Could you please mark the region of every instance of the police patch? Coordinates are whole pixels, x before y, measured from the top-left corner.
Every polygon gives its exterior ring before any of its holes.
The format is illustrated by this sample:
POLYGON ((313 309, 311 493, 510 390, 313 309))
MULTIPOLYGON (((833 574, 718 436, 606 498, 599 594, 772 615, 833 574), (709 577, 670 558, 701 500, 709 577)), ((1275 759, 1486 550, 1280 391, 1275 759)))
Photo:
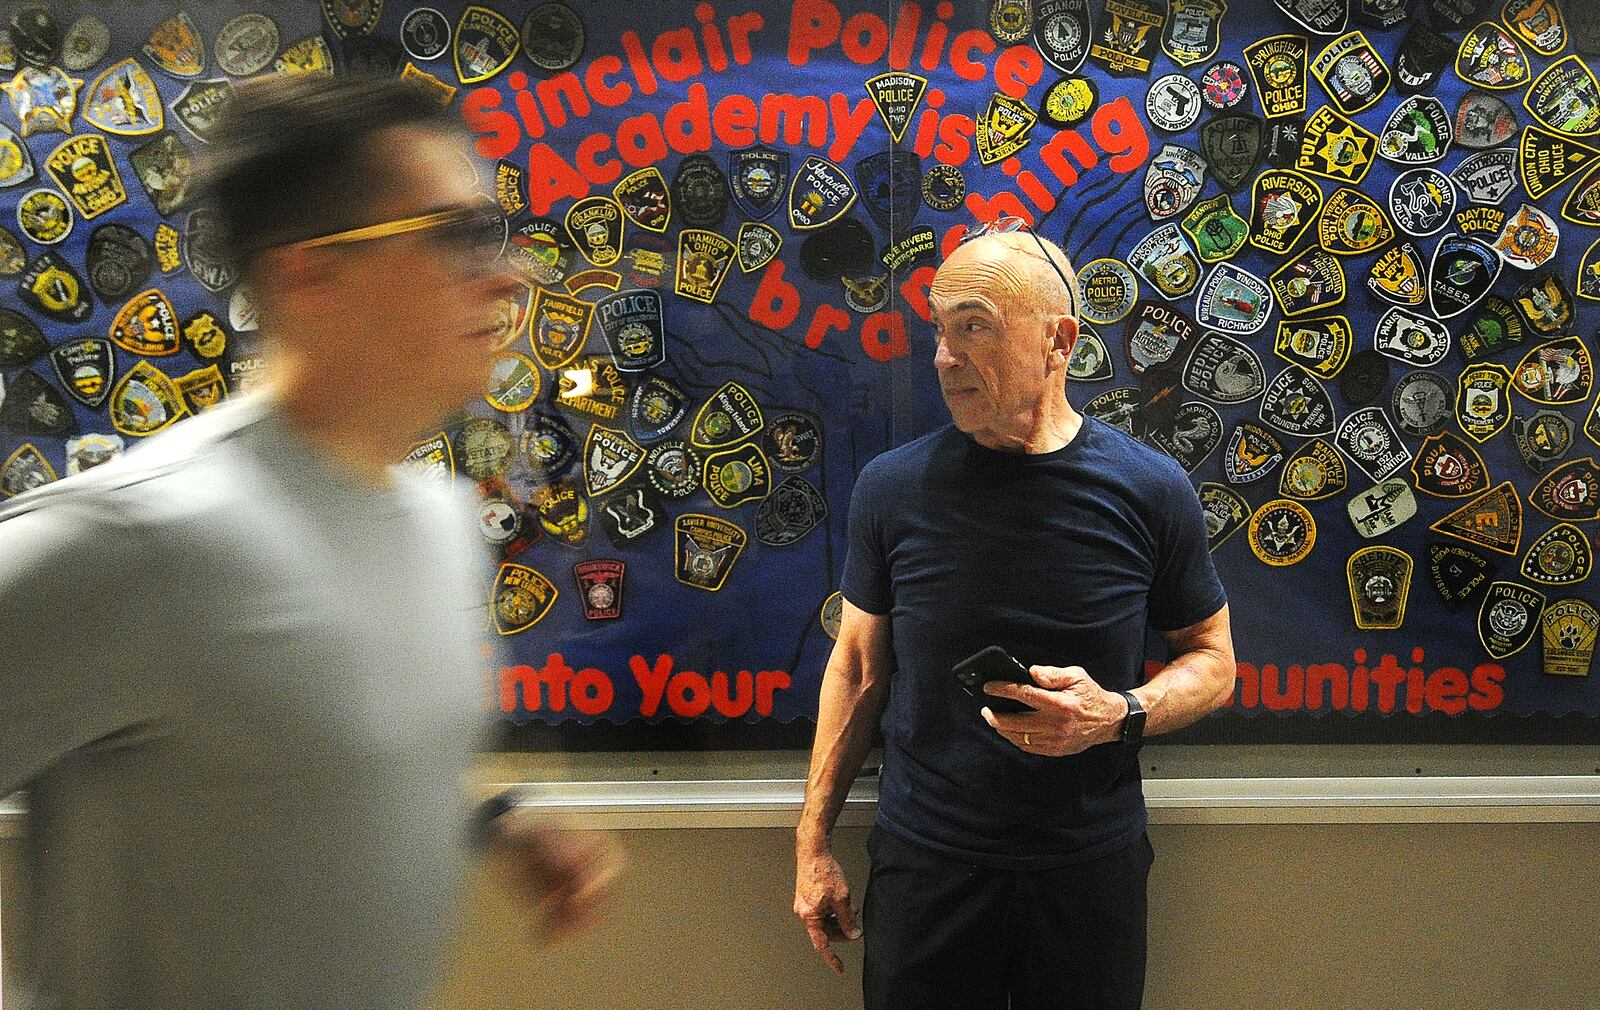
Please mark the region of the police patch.
POLYGON ((516 444, 509 430, 497 420, 475 417, 466 421, 457 438, 461 469, 476 482, 499 476, 505 472, 516 444))
POLYGON ((1069 381, 1084 382, 1097 382, 1114 378, 1115 370, 1110 354, 1103 340, 1090 323, 1085 323, 1079 326, 1079 333, 1068 362, 1067 377, 1069 381))
POLYGON ((1530 47, 1543 56, 1551 56, 1562 50, 1567 42, 1565 22, 1556 0, 1506 0, 1501 10, 1502 20, 1520 36, 1530 47))
POLYGON ((1155 287, 1158 293, 1170 301, 1184 297, 1193 291, 1201 279, 1201 266, 1196 254, 1177 224, 1170 222, 1159 227, 1137 243, 1129 253, 1128 262, 1134 271, 1155 287))
POLYGON ((1249 224, 1234 211, 1229 196, 1224 193, 1196 205, 1181 223, 1182 230, 1189 236, 1198 255, 1203 262, 1216 263, 1236 255, 1245 245, 1249 230, 1249 224))
POLYGON ((1098 395, 1084 405, 1082 412, 1087 416, 1092 417, 1137 438, 1142 436, 1142 417, 1139 410, 1141 403, 1139 387, 1128 386, 1109 390, 1098 395))
POLYGON ((508 236, 505 262, 527 282, 536 285, 557 285, 566 277, 572 262, 572 247, 562 224, 547 218, 536 218, 522 224, 508 236))
POLYGON ((1145 108, 1147 116, 1153 125, 1167 133, 1176 133, 1187 129, 1197 121, 1202 107, 1202 100, 1199 88, 1190 78, 1180 74, 1168 74, 1158 79, 1152 84, 1145 97, 1145 108))
MULTIPOLYGON (((1041 98, 1038 113, 1040 120, 1057 129, 1070 129, 1085 121, 1097 108, 1099 101, 1099 92, 1092 78, 1077 76, 1063 77, 1050 86, 1041 98)), ((920 169, 920 157, 915 162, 920 169)))
POLYGON ((1490 89, 1510 89, 1526 84, 1531 76, 1527 58, 1518 42, 1501 26, 1491 21, 1485 21, 1468 32, 1459 47, 1455 65, 1456 73, 1467 83, 1490 89))
POLYGON ((1454 139, 1460 146, 1476 150, 1491 149, 1508 140, 1514 135, 1517 123, 1515 115, 1508 104, 1498 96, 1482 91, 1472 90, 1462 97, 1457 106, 1454 127, 1454 139))
POLYGON ((1165 144, 1146 168, 1143 191, 1145 203, 1152 220, 1159 222, 1178 216, 1190 208, 1202 189, 1207 166, 1199 154, 1174 144, 1165 144))
POLYGON ((514 635, 530 628, 547 616, 560 592, 547 577, 532 568, 511 562, 503 562, 498 570, 490 600, 496 630, 499 635, 514 635))
POLYGON ((624 549, 641 542, 644 535, 661 527, 660 520, 666 517, 666 510, 661 501, 647 489, 635 483, 605 498, 599 505, 597 514, 602 527, 615 547, 624 549))
POLYGON ((1442 319, 1452 318, 1468 310, 1486 295, 1500 274, 1503 265, 1499 252, 1475 238, 1448 234, 1436 247, 1433 257, 1429 290, 1430 302, 1434 315, 1442 319))
POLYGON ((1378 144, 1377 136, 1329 107, 1325 106, 1318 109, 1306 123, 1295 167, 1304 172, 1330 179, 1358 184, 1364 179, 1373 162, 1378 144))
MULTIPOLYGON (((865 87, 879 113, 895 145, 901 142, 929 81, 924 78, 901 71, 892 71, 867 79, 865 87)), ((777 188, 782 191, 781 182, 777 188)))
POLYGON ((1528 351, 1513 373, 1512 386, 1516 391, 1534 402, 1549 405, 1561 405, 1586 402, 1593 388, 1594 371, 1589 352, 1583 341, 1574 335, 1542 344, 1528 351))
POLYGON ((612 620, 622 617, 623 584, 626 567, 623 562, 615 560, 593 560, 577 563, 573 570, 586 620, 612 620))
POLYGON ((231 256, 222 227, 215 213, 207 209, 190 211, 186 221, 184 240, 185 257, 191 274, 206 290, 216 292, 231 286, 237 278, 237 265, 231 256))
POLYGON ((1392 397, 1392 405, 1397 424, 1404 433, 1414 436, 1425 436, 1441 430, 1452 416, 1453 392, 1446 380, 1431 371, 1412 371, 1398 381, 1392 397))
POLYGON ((962 205, 967 192, 966 181, 959 167, 948 165, 936 165, 924 174, 922 192, 924 202, 932 209, 938 211, 951 211, 962 205))
POLYGON ((482 6, 473 5, 465 8, 455 27, 454 59, 456 71, 461 84, 474 84, 493 78, 508 66, 519 51, 521 40, 519 30, 500 13, 482 6))
POLYGON ((1459 342, 1468 363, 1492 356, 1500 351, 1523 342, 1526 336, 1523 319, 1509 302, 1497 295, 1491 294, 1474 310, 1459 342))
POLYGON ((1223 461, 1225 476, 1230 483, 1237 484, 1253 483, 1267 476, 1284 459, 1284 450, 1276 436, 1266 429, 1247 421, 1237 423, 1230 436, 1229 444, 1223 461))
POLYGON ((1203 99, 1208 106, 1218 111, 1232 108, 1240 103, 1248 91, 1243 69, 1236 63, 1230 60, 1223 60, 1210 65, 1202 75, 1201 86, 1203 99))
POLYGON ((1458 212, 1455 219, 1457 231, 1463 235, 1475 237, 1486 237, 1492 240, 1498 238, 1508 215, 1497 207, 1479 206, 1470 206, 1458 212))
POLYGON ((83 119, 92 125, 109 133, 121 135, 140 135, 158 132, 164 124, 164 111, 155 81, 131 56, 115 64, 102 73, 90 86, 84 96, 83 119))
POLYGON ((855 202, 857 193, 848 176, 836 165, 820 157, 812 156, 807 158, 795 175, 789 193, 789 215, 791 227, 797 230, 819 229, 839 219, 855 202))
POLYGON ((645 450, 622 431, 604 427, 598 424, 592 424, 586 438, 583 453, 584 464, 583 473, 585 488, 591 499, 615 490, 637 471, 645 456, 645 450))
POLYGON ((1336 35, 1343 31, 1348 21, 1349 9, 1349 0, 1274 0, 1277 7, 1296 22, 1314 33, 1324 35, 1336 35))
POLYGON ((529 493, 528 502, 538 519, 541 530, 563 546, 580 549, 587 539, 589 531, 589 507, 579 484, 573 478, 565 478, 537 487, 529 493))
POLYGON ((766 429, 763 438, 763 445, 772 467, 783 473, 800 473, 814 465, 821 457, 823 443, 822 430, 816 418, 800 411, 786 411, 776 416, 766 429))
POLYGON ((572 68, 583 55, 586 43, 586 33, 578 14, 567 3, 547 2, 534 5, 523 19, 520 32, 521 51, 540 70, 553 75, 572 68))
POLYGON ((657 167, 649 166, 624 177, 613 189, 613 196, 625 216, 636 225, 650 231, 661 233, 665 232, 671 215, 671 197, 665 180, 657 167))
POLYGON ((665 334, 660 293, 649 289, 629 289, 602 298, 594 304, 596 317, 619 369, 626 372, 642 371, 660 364, 665 360, 665 334))
POLYGON ((1378 152, 1381 157, 1402 164, 1431 164, 1444 158, 1453 139, 1453 129, 1451 119, 1443 104, 1435 97, 1414 95, 1401 102, 1390 116, 1379 138, 1378 152))
POLYGON ((1348 403, 1354 405, 1363 405, 1372 403, 1387 384, 1391 368, 1389 360, 1371 349, 1354 354, 1339 379, 1341 397, 1348 403))
MULTIPOLYGON (((343 73, 385 77, 403 73, 408 80, 421 72, 407 61, 400 45, 386 38, 358 35, 343 40, 340 45, 343 73), (401 67, 407 68, 411 71, 408 75, 401 67)), ((456 89, 449 87, 447 94, 439 99, 441 105, 446 105, 456 89)))
POLYGON ((1127 361, 1135 375, 1142 375, 1148 370, 1173 362, 1183 361, 1196 334, 1195 325, 1181 313, 1157 302, 1141 301, 1131 315, 1125 328, 1124 345, 1127 361))
POLYGON ((518 440, 518 448, 538 477, 548 480, 562 477, 578 458, 580 448, 576 435, 566 420, 558 415, 532 411, 525 415, 523 431, 518 440))
MULTIPOLYGON (((275 70, 282 75, 311 74, 329 76, 333 75, 333 64, 332 53, 321 34, 305 37, 289 44, 274 62, 275 70)), ((401 75, 402 79, 420 76, 438 87, 447 88, 453 95, 454 89, 431 75, 417 71, 413 74, 410 66, 401 75)))
POLYGON ((278 53, 281 39, 277 23, 265 14, 247 13, 235 16, 225 23, 215 39, 214 50, 218 65, 226 74, 236 77, 248 77, 264 70, 278 53))
POLYGON ((132 151, 128 157, 135 174, 159 215, 169 216, 184 203, 191 178, 193 161, 191 152, 174 133, 169 131, 132 151))
POLYGON ((699 409, 691 427, 691 441, 697 448, 716 449, 734 445, 761 431, 765 423, 762 412, 748 391, 737 382, 729 381, 717 390, 699 409))
POLYGON ((1038 114, 1022 100, 997 92, 991 98, 976 127, 975 139, 980 161, 983 165, 996 164, 1014 155, 1028 144, 1032 128, 1038 120, 1038 114))
POLYGON ((0 468, 0 494, 11 497, 55 481, 58 476, 42 453, 32 443, 24 443, 10 454, 0 468))
POLYGON ((35 168, 28 148, 16 134, 5 124, 0 124, 0 188, 18 185, 33 177, 35 168))
POLYGON ((1456 190, 1449 177, 1433 168, 1416 168, 1401 173, 1391 185, 1388 202, 1390 212, 1399 230, 1412 237, 1425 237, 1442 230, 1456 210, 1456 190))
POLYGON ((674 289, 678 295, 708 304, 713 303, 721 284, 731 270, 736 248, 732 241, 715 232, 698 229, 684 229, 679 236, 678 258, 674 289))
POLYGON ((1510 405, 1507 388, 1512 379, 1511 373, 1502 365, 1491 363, 1481 363, 1467 367, 1458 378, 1456 405, 1456 418, 1459 425, 1468 436, 1481 443, 1501 431, 1509 420, 1510 405))
POLYGON ((1489 476, 1482 457, 1470 443, 1446 430, 1426 436, 1410 467, 1417 489, 1435 497, 1446 498, 1462 498, 1482 493, 1489 488, 1489 476))
POLYGON ((1231 333, 1248 334, 1256 332, 1266 325, 1274 306, 1274 300, 1266 281, 1230 263, 1218 263, 1202 284, 1196 299, 1197 321, 1201 326, 1231 333))
POLYGON ((1300 117, 1295 117, 1268 122, 1263 137, 1263 157, 1268 164, 1278 169, 1292 169, 1297 164, 1304 133, 1305 123, 1300 117))
POLYGON ((675 524, 676 579, 681 583, 699 589, 715 591, 722 587, 749 538, 744 531, 732 522, 717 517, 690 513, 678 517, 675 524))
POLYGON ((1302 437, 1326 435, 1334 431, 1334 408, 1328 392, 1312 374, 1300 365, 1291 364, 1268 383, 1259 408, 1259 416, 1262 421, 1283 432, 1302 437))
POLYGON ((5 390, 5 398, 0 403, 0 425, 26 435, 61 437, 75 432, 77 428, 71 405, 62 393, 34 372, 30 370, 18 373, 10 381, 5 390))
POLYGON ((1424 367, 1432 366, 1442 360, 1450 348, 1450 335, 1446 326, 1431 318, 1397 306, 1385 311, 1378 321, 1374 334, 1374 349, 1387 356, 1408 364, 1424 367))
POLYGON ((47 351, 48 345, 38 326, 24 316, 9 309, 0 308, 0 365, 13 366, 25 364, 47 351))
POLYGON ((623 240, 624 223, 621 207, 614 201, 604 196, 591 196, 573 203, 567 212, 564 223, 569 236, 580 253, 591 263, 599 267, 608 267, 620 259, 623 240))
POLYGON ((1323 250, 1338 255, 1365 255, 1386 244, 1394 235, 1393 229, 1383 211, 1374 200, 1357 190, 1342 186, 1326 201, 1318 220, 1318 240, 1323 250))
POLYGON ((522 411, 536 401, 542 389, 542 377, 534 361, 525 355, 512 351, 501 351, 490 363, 485 400, 498 410, 510 413, 522 411))
POLYGON ((771 215, 782 203, 789 180, 790 156, 788 152, 777 151, 762 144, 749 148, 729 152, 729 176, 734 202, 748 218, 759 221, 771 215))
POLYGON ((1256 352, 1237 339, 1217 333, 1206 333, 1195 346, 1184 369, 1184 388, 1216 403, 1240 403, 1255 399, 1268 386, 1266 373, 1256 352))
POLYGON ((1405 481, 1396 479, 1384 481, 1351 499, 1347 504, 1347 514, 1359 535, 1367 539, 1387 534, 1417 514, 1418 505, 1411 488, 1405 481))
POLYGON ((1353 342, 1353 332, 1348 319, 1340 314, 1292 321, 1280 321, 1274 343, 1274 353, 1285 360, 1305 367, 1320 378, 1330 379, 1338 375, 1350 358, 1353 342))
POLYGON ((915 215, 921 191, 921 160, 913 151, 896 149, 873 154, 856 163, 854 173, 860 199, 874 220, 885 229, 908 223, 915 215))
POLYGON ((187 411, 192 414, 198 414, 218 406, 227 398, 228 388, 218 365, 212 364, 188 373, 174 380, 174 386, 178 391, 187 411))
POLYGON ((1423 281, 1423 266, 1420 254, 1411 242, 1401 242, 1384 251, 1368 270, 1367 288, 1384 301, 1405 306, 1419 306, 1428 300, 1428 290, 1423 281))
POLYGON ((34 259, 18 280, 17 291, 23 302, 35 310, 57 321, 68 323, 82 322, 91 316, 93 309, 88 287, 66 259, 53 251, 46 251, 34 259))
POLYGON ((1065 73, 1077 72, 1088 54, 1091 36, 1091 19, 1087 0, 1037 0, 1034 15, 1034 37, 1037 48, 1047 61, 1065 73))
POLYGON ((683 500, 700 491, 703 468, 703 461, 687 442, 680 439, 670 439, 655 446, 647 453, 645 463, 648 479, 652 487, 663 496, 672 500, 683 500))
POLYGON ((1529 204, 1523 204, 1514 215, 1508 217, 1494 246, 1505 261, 1518 268, 1531 270, 1542 266, 1554 257, 1559 241, 1559 228, 1548 214, 1529 204))
POLYGON ((1307 249, 1273 274, 1269 280, 1281 310, 1286 317, 1293 317, 1307 314, 1342 303, 1346 296, 1346 281, 1343 269, 1338 259, 1323 249, 1307 249))
POLYGON ((1352 31, 1339 37, 1325 47, 1311 63, 1310 72, 1322 85, 1341 112, 1351 116, 1370 107, 1388 90, 1391 78, 1388 67, 1361 31, 1352 31))
POLYGON ((1238 192, 1258 164, 1262 147, 1263 123, 1259 117, 1244 113, 1233 112, 1214 116, 1200 127, 1199 140, 1202 153, 1222 189, 1229 193, 1238 192))
POLYGON ((1320 212, 1323 202, 1323 194, 1315 182, 1301 173, 1291 170, 1268 170, 1258 176, 1253 186, 1252 213, 1249 235, 1249 242, 1258 248, 1281 255, 1289 252, 1320 212))
POLYGON ((1103 12, 1107 21, 1091 43, 1088 55, 1114 76, 1147 75, 1155 54, 1156 40, 1160 38, 1164 19, 1163 14, 1151 0, 1105 0, 1103 12))
POLYGON ((187 413, 181 394, 170 378, 149 362, 141 360, 116 384, 111 393, 109 413, 114 427, 122 434, 137 437, 147 436, 163 429, 187 413))
POLYGON ((1346 569, 1355 626, 1363 630, 1397 630, 1404 622, 1413 568, 1411 556, 1390 546, 1378 545, 1358 550, 1348 559, 1346 569))
POLYGON ((223 108, 232 97, 233 84, 225 78, 192 82, 169 106, 179 122, 192 136, 204 143, 210 143, 210 133, 215 127, 223 108))
POLYGON ((82 86, 82 80, 70 77, 58 68, 51 67, 48 71, 32 67, 23 67, 10 83, 0 84, 0 90, 5 90, 13 112, 20 122, 22 137, 53 130, 70 134, 72 118, 76 108, 78 91, 82 86))
POLYGON ((1580 56, 1570 55, 1554 63, 1539 75, 1524 97, 1523 104, 1539 124, 1551 130, 1577 136, 1586 136, 1600 132, 1600 81, 1580 56))
POLYGON ((1600 226, 1600 173, 1592 172, 1569 194, 1562 208, 1561 215, 1567 220, 1580 224, 1591 226, 1600 226))
POLYGON ((1169 3, 1167 16, 1161 38, 1163 50, 1180 66, 1187 67, 1200 63, 1216 54, 1219 44, 1221 21, 1228 8, 1225 0, 1173 0, 1169 3))
POLYGON ((91 236, 87 256, 87 265, 90 283, 98 295, 107 302, 116 302, 127 298, 149 278, 154 266, 154 254, 148 242, 134 230, 124 225, 112 223, 99 226, 91 236))
POLYGON ((1119 260, 1104 258, 1091 261, 1078 270, 1076 276, 1080 297, 1080 312, 1083 320, 1096 325, 1109 325, 1126 317, 1132 310, 1139 294, 1138 281, 1130 268, 1119 260))
POLYGON ((1497 581, 1490 585, 1480 607, 1478 626, 1480 641, 1489 655, 1496 659, 1504 659, 1522 650, 1532 639, 1538 628, 1545 601, 1543 594, 1511 582, 1497 581))
POLYGON ((815 487, 799 476, 789 476, 777 485, 758 507, 756 517, 757 539, 764 544, 777 547, 790 545, 800 540, 824 521, 828 513, 825 500, 815 487))
POLYGON ((593 305, 540 287, 535 293, 530 312, 530 335, 532 348, 541 365, 552 371, 561 369, 573 360, 583 349, 594 309, 593 305))
POLYGON ((554 401, 557 406, 609 424, 618 423, 628 397, 627 384, 609 356, 585 356, 577 359, 559 373, 554 401))
POLYGON ((1543 672, 1548 675, 1573 676, 1585 677, 1589 675, 1594 653, 1597 629, 1600 629, 1600 611, 1587 601, 1570 597, 1548 605, 1540 618, 1543 672))
POLYGON ((178 78, 196 78, 205 70, 205 48, 203 39, 194 23, 185 12, 180 11, 156 27, 142 47, 145 54, 165 73, 178 78))
POLYGON ((1252 552, 1259 560, 1276 567, 1290 566, 1303 560, 1313 548, 1316 538, 1316 525, 1310 513, 1300 503, 1287 499, 1278 499, 1264 504, 1253 513, 1249 521, 1247 536, 1252 552))
POLYGON ((1212 482, 1203 482, 1196 487, 1207 531, 1208 549, 1212 553, 1225 541, 1245 525, 1250 513, 1247 502, 1237 493, 1223 485, 1212 482))
POLYGON ((1408 95, 1432 92, 1444 69, 1452 63, 1457 47, 1450 39, 1419 21, 1412 26, 1402 40, 1394 60, 1394 78, 1397 92, 1408 95))
POLYGON ((676 172, 671 186, 672 198, 685 224, 693 228, 713 229, 720 226, 725 217, 730 198, 729 181, 712 158, 703 154, 693 154, 683 159, 676 172))
POLYGON ((1381 482, 1409 465, 1413 456, 1402 441, 1392 421, 1381 407, 1369 406, 1352 412, 1341 421, 1335 436, 1335 444, 1353 462, 1374 481, 1381 482))
POLYGON ((1546 515, 1559 520, 1586 521, 1600 517, 1600 476, 1594 459, 1590 457, 1562 463, 1541 478, 1529 494, 1529 502, 1546 515))
POLYGON ((1243 54, 1255 82, 1258 96, 1265 116, 1272 119, 1303 114, 1307 107, 1307 75, 1308 41, 1305 36, 1286 34, 1261 39, 1243 47, 1243 54))
POLYGON ((63 40, 61 56, 61 64, 64 69, 74 72, 80 72, 88 69, 105 57, 110 45, 110 30, 104 21, 92 14, 79 18, 70 26, 63 40))
POLYGON ((14 233, 4 227, 0 227, 0 276, 16 276, 26 268, 26 255, 20 242, 14 233))
POLYGON ((937 255, 937 235, 931 226, 920 226, 896 238, 889 247, 878 257, 881 264, 895 274, 900 275, 919 264, 933 261, 937 255))
POLYGON ((1215 409, 1204 403, 1190 402, 1180 405, 1169 420, 1148 426, 1146 434, 1147 440, 1158 449, 1175 460, 1187 472, 1191 473, 1207 458, 1220 442, 1223 428, 1221 419, 1215 409))
POLYGON ((1487 559, 1465 548, 1452 544, 1430 543, 1428 547, 1429 555, 1429 572, 1434 586, 1452 612, 1484 589, 1495 574, 1495 568, 1487 559))
POLYGON ((1555 411, 1539 410, 1529 417, 1513 417, 1513 433, 1518 450, 1525 464, 1535 473, 1542 473, 1566 456, 1573 444, 1574 426, 1570 419, 1555 411))
POLYGON ((1285 496, 1307 501, 1325 499, 1343 491, 1347 487, 1348 471, 1345 462, 1331 443, 1316 437, 1302 446, 1285 462, 1280 479, 1279 492, 1285 496))
POLYGON ((125 202, 127 195, 107 140, 99 134, 85 134, 69 138, 58 146, 47 158, 45 164, 49 173, 84 218, 91 219, 125 202))
POLYGON ((1598 240, 1584 253, 1578 269, 1577 292, 1579 296, 1592 301, 1600 301, 1600 240, 1598 240))

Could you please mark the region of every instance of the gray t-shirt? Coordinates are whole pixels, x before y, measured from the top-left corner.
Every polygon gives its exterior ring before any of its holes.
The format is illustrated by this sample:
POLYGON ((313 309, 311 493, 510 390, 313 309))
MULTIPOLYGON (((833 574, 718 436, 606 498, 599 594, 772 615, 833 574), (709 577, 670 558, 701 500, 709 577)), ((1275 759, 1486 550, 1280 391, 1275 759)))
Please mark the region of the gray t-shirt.
POLYGON ((434 979, 438 944, 461 884, 467 806, 462 783, 490 695, 484 640, 485 566, 468 499, 453 486, 399 471, 391 489, 363 487, 332 467, 267 404, 247 397, 179 425, 101 468, 24 495, 0 514, 0 793, 28 789, 27 848, 32 897, 23 965, 5 967, 6 1004, 77 1010, 240 1010, 270 1008, 408 1010, 421 1002, 434 979))

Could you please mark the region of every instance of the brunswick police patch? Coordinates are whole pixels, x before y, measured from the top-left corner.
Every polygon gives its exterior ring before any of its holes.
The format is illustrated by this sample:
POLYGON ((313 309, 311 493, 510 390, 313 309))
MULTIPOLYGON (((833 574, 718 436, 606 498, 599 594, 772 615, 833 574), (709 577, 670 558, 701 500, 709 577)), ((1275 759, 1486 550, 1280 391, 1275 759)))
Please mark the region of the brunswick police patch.
POLYGON ((622 561, 606 559, 578 562, 573 569, 580 599, 586 620, 613 620, 622 617, 623 590, 626 567, 622 561))

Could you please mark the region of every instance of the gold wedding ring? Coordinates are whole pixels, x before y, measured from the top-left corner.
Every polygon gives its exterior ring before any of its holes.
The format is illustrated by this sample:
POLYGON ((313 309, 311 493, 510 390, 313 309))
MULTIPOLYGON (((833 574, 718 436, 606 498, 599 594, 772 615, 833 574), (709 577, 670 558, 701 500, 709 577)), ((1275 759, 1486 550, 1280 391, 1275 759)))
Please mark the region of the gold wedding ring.
POLYGON ((1025 732, 1023 741, 1025 746, 1031 746, 1031 738, 1029 733, 1025 732))

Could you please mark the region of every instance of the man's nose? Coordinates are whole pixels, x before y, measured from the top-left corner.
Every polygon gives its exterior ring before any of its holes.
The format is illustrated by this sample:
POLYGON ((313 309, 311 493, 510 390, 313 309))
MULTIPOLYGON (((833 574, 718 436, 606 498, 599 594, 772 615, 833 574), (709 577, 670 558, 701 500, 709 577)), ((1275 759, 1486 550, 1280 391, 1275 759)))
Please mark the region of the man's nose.
POLYGON ((937 338, 935 348, 934 365, 941 370, 951 368, 959 364, 959 359, 950 350, 947 341, 941 338, 937 338))

